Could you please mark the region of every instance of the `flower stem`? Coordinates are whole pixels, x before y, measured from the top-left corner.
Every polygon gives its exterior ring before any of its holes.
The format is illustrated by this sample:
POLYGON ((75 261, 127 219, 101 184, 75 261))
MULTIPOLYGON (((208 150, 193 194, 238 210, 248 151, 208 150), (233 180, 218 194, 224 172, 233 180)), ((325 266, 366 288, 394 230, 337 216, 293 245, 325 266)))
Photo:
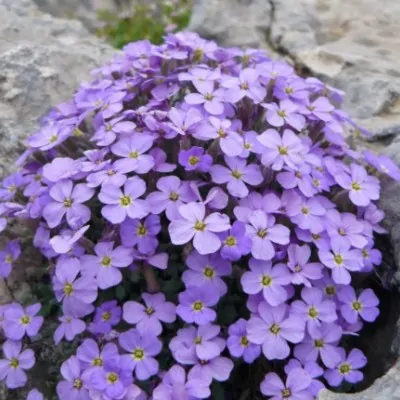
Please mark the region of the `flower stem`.
POLYGON ((148 265, 144 265, 143 270, 143 274, 146 281, 148 294, 149 293, 155 293, 160 292, 160 287, 158 282, 155 276, 154 271, 152 267, 148 265))

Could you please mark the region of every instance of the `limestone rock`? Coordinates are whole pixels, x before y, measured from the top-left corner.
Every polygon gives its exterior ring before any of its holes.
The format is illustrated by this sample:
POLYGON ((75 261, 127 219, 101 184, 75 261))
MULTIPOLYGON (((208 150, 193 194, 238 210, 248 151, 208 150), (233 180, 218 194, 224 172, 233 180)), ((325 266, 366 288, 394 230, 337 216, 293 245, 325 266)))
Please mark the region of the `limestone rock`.
POLYGON ((55 18, 40 12, 32 2, 27 0, 0 0, 0 13, 2 22, 0 26, 0 176, 4 176, 22 150, 21 142, 26 136, 33 133, 41 116, 53 106, 69 98, 81 80, 87 78, 90 70, 111 58, 114 51, 111 47, 90 35, 80 22, 55 18))

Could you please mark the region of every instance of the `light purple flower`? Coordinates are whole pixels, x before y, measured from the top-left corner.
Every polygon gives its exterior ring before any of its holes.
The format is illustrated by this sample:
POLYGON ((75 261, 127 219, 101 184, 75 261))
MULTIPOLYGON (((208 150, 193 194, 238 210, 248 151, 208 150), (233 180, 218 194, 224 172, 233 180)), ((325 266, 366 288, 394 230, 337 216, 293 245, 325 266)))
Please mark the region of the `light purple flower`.
POLYGON ((5 249, 2 251, 0 251, 0 277, 7 278, 10 274, 12 270, 13 264, 19 257, 21 253, 20 245, 18 240, 12 240, 7 243, 5 249))
POLYGON ((44 319, 42 316, 37 316, 37 315, 41 308, 40 302, 23 308, 19 303, 12 303, 4 310, 4 320, 3 329, 5 334, 8 339, 17 340, 21 340, 25 334, 30 337, 36 336, 42 326, 44 319))
POLYGON ((183 166, 186 171, 192 171, 197 170, 203 172, 207 172, 210 170, 213 160, 211 156, 205 153, 204 149, 202 147, 194 146, 187 150, 181 150, 179 153, 179 164, 183 166))
POLYGON ((13 389, 21 387, 25 385, 27 381, 25 370, 31 369, 35 363, 35 358, 33 350, 27 349, 22 351, 22 342, 11 340, 6 340, 2 346, 5 359, 0 359, 0 379, 1 381, 5 380, 5 384, 9 389, 13 389))
POLYGON ((324 375, 325 378, 331 386, 339 386, 344 380, 350 383, 354 384, 360 382, 363 378, 363 373, 357 370, 363 367, 367 364, 367 360, 363 353, 358 349, 352 349, 346 358, 345 350, 341 348, 338 349, 341 361, 337 364, 335 368, 327 370, 324 375))
POLYGON ((351 276, 349 272, 360 271, 362 267, 362 254, 360 250, 355 249, 351 249, 349 244, 345 245, 345 244, 338 245, 333 242, 331 251, 325 250, 319 250, 318 255, 320 260, 324 265, 332 270, 332 278, 337 283, 347 285, 351 282, 351 276))
POLYGON ((26 400, 44 400, 43 394, 36 389, 32 389, 28 394, 26 400))
POLYGON ((220 233, 219 235, 222 242, 222 246, 220 252, 221 256, 226 259, 233 261, 239 260, 243 256, 248 254, 251 252, 252 242, 250 238, 246 234, 246 226, 242 222, 236 221, 232 224, 232 228, 227 232, 220 233))
POLYGON ((68 316, 63 316, 58 319, 61 323, 56 329, 53 336, 54 342, 57 346, 65 336, 67 341, 71 341, 78 335, 85 331, 86 327, 85 322, 78 318, 72 316, 66 315, 68 316))
POLYGON ((114 326, 118 324, 121 320, 122 311, 115 300, 110 300, 112 301, 107 301, 100 305, 96 310, 93 322, 89 328, 91 332, 95 333, 106 334, 110 332, 114 326))
POLYGON ((262 261, 251 258, 249 262, 250 271, 246 271, 241 278, 241 282, 244 292, 248 294, 255 294, 262 292, 266 302, 272 306, 276 306, 284 302, 287 298, 287 292, 283 286, 290 284, 291 280, 291 275, 289 269, 283 264, 279 264, 273 267, 271 261, 262 261))
POLYGON ((201 360, 197 359, 198 363, 191 368, 188 375, 188 379, 192 379, 199 378, 205 383, 211 384, 212 380, 216 379, 214 380, 221 382, 228 380, 233 369, 234 365, 233 361, 225 357, 218 356, 210 359, 201 360))
POLYGON ((317 361, 319 355, 322 362, 327 368, 334 368, 340 361, 340 357, 337 346, 342 336, 342 328, 338 325, 331 323, 322 323, 320 326, 313 330, 311 334, 307 334, 303 341, 296 346, 294 352, 295 357, 304 362, 313 361, 317 361))
POLYGON ((203 105, 205 110, 212 115, 221 115, 224 111, 224 89, 214 89, 214 82, 205 82, 204 84, 196 88, 199 93, 190 93, 185 96, 185 102, 190 105, 203 105))
POLYGON ((261 349, 260 345, 252 344, 247 337, 247 321, 241 318, 233 324, 229 326, 229 331, 228 329, 229 336, 227 340, 227 346, 231 355, 238 358, 243 356, 243 359, 246 363, 251 364, 259 357, 261 353, 261 349))
POLYGON ((79 173, 81 169, 81 161, 72 159, 68 157, 56 157, 52 162, 47 164, 43 166, 43 170, 42 174, 44 178, 51 182, 55 183, 61 180, 71 178, 79 173))
POLYGON ((246 160, 236 157, 229 157, 225 156, 225 162, 229 168, 221 165, 215 165, 211 167, 210 173, 213 181, 218 184, 227 184, 228 191, 232 196, 241 198, 245 197, 250 193, 246 185, 256 186, 263 182, 263 178, 259 166, 251 164, 252 165, 247 165, 246 160))
POLYGON ((43 216, 50 228, 53 228, 59 226, 65 214, 68 223, 72 229, 79 229, 89 221, 91 213, 89 207, 81 204, 91 199, 94 193, 94 190, 85 184, 78 184, 74 186, 71 180, 67 180, 57 183, 51 187, 49 194, 52 200, 52 201, 43 208, 43 216))
POLYGON ((76 231, 68 230, 63 230, 60 235, 57 235, 51 238, 49 242, 53 250, 58 254, 65 254, 71 251, 76 243, 82 238, 90 226, 86 225, 76 231))
POLYGON ((327 322, 325 323, 334 322, 337 318, 336 309, 336 305, 333 301, 324 299, 323 297, 323 293, 320 289, 313 287, 306 287, 302 289, 301 294, 302 300, 297 300, 291 303, 291 314, 302 319, 302 320, 306 322, 308 331, 310 333, 315 331, 315 329, 321 326, 321 322, 327 322))
POLYGON ((131 135, 135 132, 136 124, 131 121, 127 121, 123 120, 123 117, 119 117, 106 121, 101 121, 101 125, 97 128, 95 134, 91 137, 91 141, 95 141, 98 146, 108 146, 113 143, 114 143, 118 136, 131 135))
POLYGON ((203 119, 201 113, 195 108, 190 108, 187 112, 178 109, 173 106, 168 113, 168 117, 171 122, 169 125, 175 132, 181 135, 185 135, 191 132, 198 124, 203 119))
POLYGON ((219 293, 201 289, 197 287, 191 287, 179 294, 179 304, 176 309, 176 313, 181 319, 187 323, 195 323, 199 325, 204 325, 213 321, 216 319, 216 312, 211 307, 217 304, 219 297, 219 293))
POLYGON ((138 331, 144 334, 150 333, 157 336, 161 334, 163 329, 161 322, 168 323, 174 322, 176 318, 176 306, 170 302, 166 302, 165 295, 161 293, 153 294, 143 293, 142 298, 145 304, 143 305, 134 301, 128 301, 123 306, 123 319, 130 324, 135 324, 138 331))
POLYGON ((99 242, 94 249, 96 255, 85 255, 81 257, 81 267, 84 275, 88 274, 90 276, 96 279, 98 287, 102 289, 106 289, 110 287, 118 285, 122 279, 122 274, 119 269, 127 267, 133 262, 133 257, 132 250, 123 246, 114 247, 114 242, 99 242))
POLYGON ((232 157, 237 156, 241 154, 243 149, 243 140, 241 136, 237 132, 233 130, 232 122, 227 119, 221 119, 214 117, 209 117, 208 121, 200 125, 196 130, 195 137, 204 140, 215 139, 219 140, 219 144, 222 151, 225 155, 232 157))
POLYGON ((209 88, 209 82, 213 82, 221 77, 221 71, 218 69, 212 70, 203 66, 191 68, 188 72, 183 72, 179 74, 179 81, 188 81, 192 82, 196 89, 203 88, 209 88))
POLYGON ((258 315, 253 315, 248 322, 247 327, 247 336, 250 342, 255 344, 262 345, 263 353, 268 360, 281 359, 288 357, 290 350, 288 342, 295 343, 301 342, 304 337, 304 323, 302 319, 294 316, 287 317, 288 308, 285 303, 275 307, 270 306, 264 301, 258 305, 258 315))
POLYGON ((87 176, 88 186, 94 188, 104 184, 110 185, 114 185, 119 188, 126 182, 127 178, 126 174, 127 172, 124 167, 115 163, 113 165, 108 162, 98 171, 95 171, 87 176))
POLYGON ((309 246, 305 244, 301 246, 295 244, 291 244, 288 248, 288 259, 287 264, 288 268, 292 271, 292 278, 291 282, 296 285, 300 285, 303 284, 308 287, 311 287, 311 281, 321 279, 322 277, 323 266, 319 263, 309 262, 311 255, 311 250, 309 246))
POLYGON ((206 208, 204 204, 192 202, 191 203, 179 206, 180 219, 172 221, 169 226, 169 233, 171 238, 171 242, 176 245, 181 245, 193 240, 193 244, 196 250, 201 254, 210 254, 216 252, 221 246, 221 240, 215 232, 223 232, 230 228, 229 218, 225 214, 215 213, 206 216, 206 208))
POLYGON ((400 170, 397 164, 390 158, 384 155, 376 155, 366 149, 363 153, 363 155, 366 161, 380 172, 388 176, 397 181, 400 181, 400 170))
POLYGON ((221 277, 230 275, 232 271, 232 267, 230 262, 224 259, 217 253, 210 255, 202 255, 194 250, 189 255, 186 261, 186 264, 188 268, 182 275, 182 279, 187 288, 194 287, 198 287, 205 291, 215 292, 222 296, 226 294, 227 290, 227 286, 221 277))
POLYGON ((355 164, 351 164, 350 175, 344 173, 338 174, 335 178, 341 187, 349 191, 349 198, 356 206, 366 206, 370 204, 371 200, 376 200, 379 198, 380 186, 378 179, 368 175, 364 167, 355 164))
POLYGON ((136 134, 130 137, 123 138, 112 146, 111 149, 112 153, 120 157, 115 164, 116 167, 120 167, 127 172, 135 172, 139 174, 144 174, 150 171, 154 165, 154 160, 152 156, 145 153, 153 146, 153 139, 150 135, 140 134, 136 134))
POLYGON ((61 374, 64 379, 58 383, 56 388, 57 394, 60 400, 68 400, 73 399, 86 400, 90 400, 91 398, 89 395, 88 388, 86 387, 82 378, 82 372, 79 360, 76 356, 72 356, 61 365, 61 374))
POLYGON ((29 138, 28 137, 27 142, 28 146, 37 149, 44 151, 48 150, 57 146, 63 142, 69 137, 71 133, 69 129, 65 127, 58 126, 54 124, 49 125, 42 127, 39 131, 29 138))
POLYGON ((299 107, 294 103, 290 100, 286 99, 279 102, 279 105, 275 103, 261 103, 262 106, 267 109, 266 115, 266 119, 268 123, 275 127, 281 127, 286 124, 290 126, 299 131, 303 129, 306 121, 302 115, 298 113, 299 107))
POLYGON ((124 185, 124 189, 122 190, 118 187, 111 184, 104 184, 98 196, 100 201, 105 205, 101 211, 104 218, 114 224, 118 224, 124 221, 128 217, 135 219, 136 218, 144 218, 148 213, 148 206, 144 200, 138 198, 146 192, 146 183, 141 179, 136 176, 133 177, 128 179, 124 185))
POLYGON ((274 129, 268 129, 257 138, 266 149, 262 152, 262 156, 261 160, 264 165, 270 167, 275 171, 279 171, 283 169, 284 165, 286 165, 292 168, 296 168, 299 164, 303 163, 302 153, 304 148, 298 136, 295 135, 293 131, 285 128, 282 137, 279 132, 274 129))
POLYGON ((85 381, 96 367, 101 367, 110 360, 118 357, 118 348, 116 344, 112 343, 107 343, 104 347, 100 349, 97 343, 92 339, 85 339, 77 349, 76 354, 77 359, 79 359, 80 363, 85 370, 84 375, 85 381))
POLYGON ((289 372, 284 384, 276 373, 268 373, 265 377, 260 386, 261 392, 266 396, 272 396, 271 399, 276 400, 313 400, 314 396, 307 390, 311 383, 311 377, 304 369, 296 368, 289 372))
POLYGON ((322 121, 327 122, 333 119, 332 114, 335 108, 329 101, 327 97, 319 97, 312 102, 306 100, 306 105, 299 107, 302 114, 308 116, 306 117, 312 120, 318 120, 322 121))
POLYGON ((247 235, 251 238, 253 242, 251 252, 254 258, 261 260, 271 260, 275 255, 275 246, 271 243, 275 243, 285 245, 289 243, 289 238, 290 232, 288 228, 279 224, 275 224, 275 218, 269 214, 268 216, 264 211, 256 210, 250 214, 248 218, 249 222, 246 226, 247 235))
POLYGON ((360 318, 368 322, 372 322, 375 321, 379 314, 379 310, 377 306, 379 305, 379 300, 372 290, 373 289, 365 289, 357 296, 354 289, 349 286, 340 288, 337 295, 339 301, 342 303, 340 310, 341 314, 348 323, 353 324, 357 322, 360 318))
POLYGON ((130 353, 120 357, 125 360, 135 372, 137 379, 142 380, 146 380, 158 372, 159 365, 157 361, 154 357, 159 354, 162 348, 162 342, 153 334, 148 332, 141 334, 137 329, 131 329, 125 332, 124 332, 119 335, 119 344, 124 350, 130 353))

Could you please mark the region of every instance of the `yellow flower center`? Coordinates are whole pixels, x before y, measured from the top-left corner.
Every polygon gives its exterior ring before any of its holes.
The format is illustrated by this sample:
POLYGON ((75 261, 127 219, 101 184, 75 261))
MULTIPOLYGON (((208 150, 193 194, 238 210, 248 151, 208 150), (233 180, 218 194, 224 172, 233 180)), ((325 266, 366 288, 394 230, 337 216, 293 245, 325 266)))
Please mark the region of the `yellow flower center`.
POLYGON ((129 157, 132 158, 137 159, 139 157, 139 153, 136 151, 131 152, 129 153, 129 157))
POLYGON ((132 201, 133 200, 129 197, 131 196, 123 196, 121 197, 120 198, 120 203, 121 205, 126 207, 130 205, 131 205, 132 201))
POLYGON ((144 237, 142 236, 146 236, 147 232, 147 230, 145 226, 143 224, 139 224, 138 228, 137 229, 137 233, 138 235, 144 237))
POLYGON ((177 201, 179 198, 179 194, 175 192, 171 192, 169 196, 169 199, 172 201, 177 201))
POLYGON ((351 366, 347 363, 343 363, 345 364, 341 364, 339 368, 340 373, 345 374, 349 373, 351 369, 351 366))
POLYGON ((309 307, 308 313, 309 317, 313 319, 315 319, 318 315, 318 311, 315 307, 311 307, 310 309, 309 307))
POLYGON ((214 96, 212 94, 208 93, 204 95, 204 98, 208 101, 209 101, 213 100, 214 96))
POLYGON ((301 211, 304 215, 308 215, 309 213, 309 208, 305 207, 303 207, 302 206, 301 211))
POLYGON ((13 262, 13 259, 11 255, 7 255, 5 258, 5 263, 10 264, 13 262))
POLYGON ((239 179, 242 177, 242 173, 240 171, 236 170, 233 170, 231 174, 234 178, 239 179))
POLYGON ((241 84, 240 87, 242 90, 248 90, 249 86, 248 83, 245 82, 241 84))
POLYGON ((288 155, 288 148, 283 146, 278 146, 278 150, 281 155, 288 155))
POLYGON ((225 131, 225 129, 224 131, 221 127, 217 132, 220 138, 225 138, 227 135, 225 131))
POLYGON ((237 243, 237 241, 235 237, 233 236, 228 236, 225 241, 225 244, 230 247, 232 247, 236 245, 237 243))
POLYGON ((285 89, 285 93, 288 94, 292 94, 294 90, 292 90, 294 89, 290 87, 286 87, 285 89))
POLYGON ((267 275, 263 275, 261 281, 262 285, 266 287, 270 286, 271 282, 272 284, 272 279, 271 277, 267 275))
POLYGON ((334 257, 334 259, 335 263, 339 265, 343 264, 343 260, 344 261, 342 256, 340 254, 336 254, 334 257))
POLYGON ((116 384, 118 382, 119 378, 119 377, 116 373, 112 372, 113 373, 108 373, 106 378, 108 382, 108 383, 112 384, 116 384))
POLYGON ((204 231, 206 227, 206 224, 205 223, 201 221, 197 221, 195 225, 194 224, 194 229, 198 231, 204 231))
POLYGON ((58 140, 58 136, 55 134, 54 134, 50 137, 49 142, 52 143, 53 143, 57 141, 58 140))
POLYGON ((302 267, 299 265, 297 265, 294 267, 294 271, 297 273, 298 273, 302 271, 302 267))
POLYGON ((135 360, 139 360, 139 361, 144 359, 144 351, 142 349, 138 348, 136 349, 135 349, 133 353, 133 357, 135 360))
POLYGON ((193 54, 193 60, 194 62, 198 62, 202 60, 203 58, 204 53, 202 49, 196 49, 193 54))
POLYGON ((263 239, 264 238, 267 236, 268 232, 266 229, 260 229, 259 231, 258 229, 257 235, 261 238, 263 239))
POLYGON ((110 312, 104 312, 102 315, 102 320, 107 321, 109 321, 111 317, 111 316, 110 312))
POLYGON ((112 262, 112 259, 108 256, 104 256, 101 262, 102 266, 106 267, 110 267, 112 262))
POLYGON ((11 368, 15 368, 15 369, 19 367, 19 360, 16 358, 12 358, 10 361, 9 365, 11 368))
POLYGON ((364 258, 368 258, 369 257, 369 253, 368 250, 364 249, 363 248, 362 253, 364 258))
POLYGON ((321 239, 321 235, 317 234, 313 234, 311 235, 313 239, 314 240, 316 241, 321 239))
POLYGON ((193 310, 196 311, 202 311, 204 307, 204 305, 202 301, 195 301, 192 306, 193 310))
POLYGON ((278 324, 274 323, 269 329, 271 333, 275 334, 273 335, 278 335, 279 331, 280 333, 280 328, 278 324))
POLYGON ((197 165, 199 162, 199 158, 195 156, 190 156, 188 160, 190 165, 193 166, 197 165))
POLYGON ((147 307, 145 310, 145 311, 149 316, 153 314, 155 311, 152 307, 147 307))
POLYGON ((94 366, 98 366, 101 367, 103 364, 103 360, 100 358, 94 358, 92 362, 93 367, 94 366))
POLYGON ((339 228, 338 231, 339 235, 342 236, 346 236, 346 232, 343 228, 339 228))
POLYGON ((8 190, 10 193, 14 193, 15 192, 17 188, 16 185, 13 184, 9 186, 8 190))
POLYGON ((352 304, 352 308, 356 311, 360 311, 363 307, 362 303, 358 301, 354 301, 352 304))
POLYGON ((73 200, 70 198, 66 198, 64 201, 64 206, 68 208, 70 208, 73 204, 73 200))
POLYGON ((83 387, 83 383, 82 380, 77 378, 77 380, 76 378, 73 382, 73 387, 76 389, 81 389, 83 387))
POLYGON ((70 296, 73 292, 74 290, 72 284, 68 283, 66 285, 65 283, 64 290, 63 288, 64 293, 66 296, 70 296))
POLYGON ((289 389, 285 389, 287 388, 283 389, 281 393, 282 393, 282 398, 284 399, 288 399, 290 398, 292 394, 291 395, 291 390, 289 389))
POLYGON ((206 267, 204 270, 204 276, 208 278, 213 278, 215 274, 215 270, 211 267, 206 267))
POLYGON ((362 190, 361 189, 361 187, 359 183, 355 182, 353 182, 351 186, 352 189, 356 191, 362 190))
POLYGON ((286 114, 284 110, 280 110, 276 113, 282 118, 285 118, 286 116, 286 114))
POLYGON ((197 344, 197 345, 202 343, 202 337, 199 336, 195 338, 194 343, 197 344))
POLYGON ((249 150, 251 148, 251 144, 249 143, 245 143, 244 146, 245 149, 249 150))
POLYGON ((322 339, 318 339, 314 341, 314 346, 317 348, 323 348, 324 346, 324 341, 322 339))
POLYGON ((247 347, 249 344, 249 342, 246 336, 242 336, 240 340, 241 345, 245 347, 247 347))
POLYGON ((109 176, 112 176, 116 174, 117 173, 113 170, 109 170, 105 173, 109 176))
POLYGON ((22 325, 28 325, 30 321, 30 317, 28 315, 24 315, 24 316, 20 318, 20 321, 22 325))
POLYGON ((321 184, 320 180, 316 179, 313 179, 313 182, 314 186, 319 187, 321 186, 321 184))
POLYGON ((336 287, 334 286, 326 286, 325 289, 325 294, 329 296, 332 296, 336 294, 336 287))

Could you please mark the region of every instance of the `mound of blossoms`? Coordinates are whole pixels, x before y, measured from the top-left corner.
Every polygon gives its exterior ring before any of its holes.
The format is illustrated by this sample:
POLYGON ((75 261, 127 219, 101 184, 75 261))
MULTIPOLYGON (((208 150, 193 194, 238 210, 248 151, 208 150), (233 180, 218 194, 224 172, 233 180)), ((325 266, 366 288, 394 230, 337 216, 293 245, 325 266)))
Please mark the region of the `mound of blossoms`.
MULTIPOLYGON (((352 286, 355 275, 368 274, 381 262, 381 254, 374 246, 374 235, 386 232, 379 225, 384 213, 373 203, 380 198, 379 176, 386 174, 398 180, 400 173, 391 160, 368 152, 360 154, 345 143, 344 131, 358 129, 345 112, 338 110, 343 93, 313 78, 299 78, 291 66, 271 60, 262 50, 224 49, 191 33, 168 35, 159 47, 143 41, 126 45, 123 56, 94 71, 95 81, 83 82, 71 100, 54 108, 42 121, 41 128, 26 140, 27 149, 17 162, 18 171, 3 180, 0 192, 1 229, 16 219, 35 227, 33 244, 43 255, 50 269, 53 292, 60 305, 54 342, 74 341, 76 353, 62 363, 56 391, 59 399, 115 399, 192 400, 209 398, 216 381, 231 391, 235 371, 246 363, 256 365, 258 383, 251 393, 275 399, 313 399, 323 386, 336 387, 345 382, 360 383, 367 360, 361 350, 349 347, 348 335, 355 336, 365 324, 377 319, 379 300, 370 288, 352 286)), ((6 338, 0 363, 0 377, 10 389, 23 386, 36 358, 24 339, 36 336, 43 323, 39 304, 25 305, 14 303, 1 308, 3 332, 6 338)), ((19 241, 11 241, 1 253, 0 276, 7 278, 21 252, 19 241)), ((35 389, 30 399, 44 398, 35 389)))

